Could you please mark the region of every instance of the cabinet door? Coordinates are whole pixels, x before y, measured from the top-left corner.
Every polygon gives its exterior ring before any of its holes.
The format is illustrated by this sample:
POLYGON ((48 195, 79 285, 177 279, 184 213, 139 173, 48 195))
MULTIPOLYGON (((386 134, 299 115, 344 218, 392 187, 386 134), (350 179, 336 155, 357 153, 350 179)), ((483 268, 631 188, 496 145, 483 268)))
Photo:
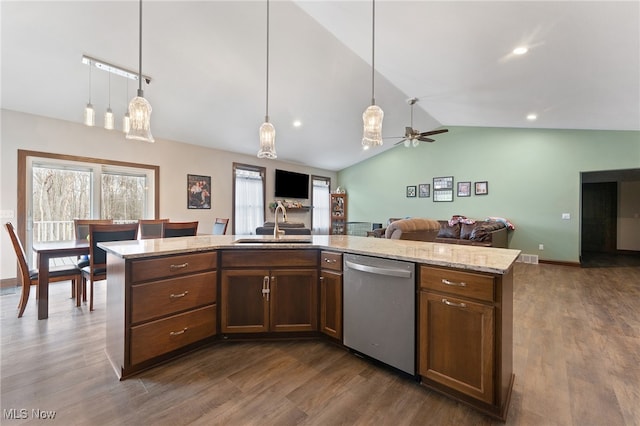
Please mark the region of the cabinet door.
POLYGON ((316 270, 300 269, 293 269, 289 270, 272 270, 270 284, 270 319, 271 331, 313 331, 318 329, 317 322, 317 303, 318 275, 316 270))
POLYGON ((337 339, 342 339, 342 273, 325 270, 321 272, 320 283, 320 330, 324 333, 337 339))
POLYGON ((221 299, 220 303, 221 315, 221 332, 226 333, 245 333, 264 332, 268 331, 269 317, 269 300, 263 292, 266 276, 268 281, 270 275, 268 270, 250 270, 246 271, 236 270, 222 271, 221 282, 221 299))
POLYGON ((472 302, 464 299, 422 291, 420 295, 419 331, 420 335, 419 348, 419 372, 421 376, 444 385, 490 404, 494 404, 494 332, 495 314, 493 306, 472 302))

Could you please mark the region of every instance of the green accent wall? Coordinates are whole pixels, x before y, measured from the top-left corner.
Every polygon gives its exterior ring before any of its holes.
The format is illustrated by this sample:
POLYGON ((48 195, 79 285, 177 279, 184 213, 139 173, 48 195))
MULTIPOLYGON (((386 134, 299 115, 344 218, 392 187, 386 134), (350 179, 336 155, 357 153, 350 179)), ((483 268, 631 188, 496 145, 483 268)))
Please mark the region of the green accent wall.
POLYGON ((435 219, 448 219, 453 215, 462 215, 476 219, 483 219, 488 216, 506 217, 517 229, 509 234, 509 246, 528 254, 538 254, 541 260, 578 263, 580 254, 580 200, 581 172, 632 169, 640 169, 640 132, 459 127, 449 127, 449 133, 436 135, 434 143, 421 143, 417 148, 405 148, 402 144, 339 172, 338 184, 346 189, 348 196, 348 220, 386 224, 389 217, 423 217, 435 219), (450 202, 434 202, 432 192, 429 198, 406 198, 407 185, 430 184, 433 192, 433 177, 454 176, 454 200, 450 202), (456 197, 455 190, 458 182, 472 182, 472 195, 468 197, 456 197), (488 195, 480 196, 473 195, 473 183, 477 181, 488 181, 488 195), (561 213, 570 213, 571 220, 562 220, 561 213), (544 244, 544 250, 539 250, 539 244, 544 244))

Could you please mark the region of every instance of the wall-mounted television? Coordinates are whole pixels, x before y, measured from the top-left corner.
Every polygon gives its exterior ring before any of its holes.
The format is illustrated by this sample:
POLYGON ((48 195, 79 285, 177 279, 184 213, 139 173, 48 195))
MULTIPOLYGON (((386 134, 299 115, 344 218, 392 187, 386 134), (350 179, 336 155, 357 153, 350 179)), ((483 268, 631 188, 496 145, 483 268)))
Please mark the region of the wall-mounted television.
POLYGON ((309 199, 309 175, 307 174, 300 173, 276 169, 275 172, 275 197, 302 199, 309 199))

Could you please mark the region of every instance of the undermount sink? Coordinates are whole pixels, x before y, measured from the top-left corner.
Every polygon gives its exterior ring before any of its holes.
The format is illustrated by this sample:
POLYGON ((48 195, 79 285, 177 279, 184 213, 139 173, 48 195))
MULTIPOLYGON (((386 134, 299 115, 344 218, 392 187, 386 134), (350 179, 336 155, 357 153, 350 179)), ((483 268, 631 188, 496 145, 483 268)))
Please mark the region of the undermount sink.
POLYGON ((283 244, 307 244, 312 243, 312 239, 308 237, 301 237, 286 236, 281 238, 267 237, 241 238, 232 242, 235 244, 272 244, 276 243, 283 244))

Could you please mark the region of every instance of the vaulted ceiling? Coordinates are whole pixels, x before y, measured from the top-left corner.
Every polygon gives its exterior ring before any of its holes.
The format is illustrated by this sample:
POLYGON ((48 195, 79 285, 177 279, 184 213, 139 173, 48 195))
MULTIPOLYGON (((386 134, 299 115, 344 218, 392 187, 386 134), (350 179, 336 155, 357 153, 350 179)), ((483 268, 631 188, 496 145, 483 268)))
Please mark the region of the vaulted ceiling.
MULTIPOLYGON (((376 1, 375 60, 375 99, 385 112, 383 136, 401 136, 409 122, 408 98, 419 97, 414 114, 414 127, 424 132, 444 126, 518 127, 568 129, 640 130, 640 3, 636 1, 568 1, 564 2, 516 1, 376 1), (529 47, 525 56, 511 53, 518 46, 529 47), (525 118, 530 112, 538 116, 534 122, 525 118)), ((258 128, 264 119, 266 76, 266 1, 143 1, 143 73, 153 79, 144 92, 153 107, 152 132, 156 137, 252 155, 258 151, 258 128)), ((269 116, 276 129, 276 148, 281 160, 337 171, 394 146, 395 139, 386 139, 384 147, 362 152, 362 112, 371 102, 372 8, 371 1, 270 1, 269 116)), ((2 108, 81 123, 83 108, 89 97, 89 68, 81 63, 83 53, 138 72, 138 2, 134 1, 1 1, 2 108)), ((114 76, 111 80, 111 106, 119 123, 129 99, 134 96, 138 83, 114 76)), ((98 112, 98 126, 108 103, 108 73, 93 69, 90 99, 98 112)), ((437 135, 435 143, 445 143, 450 134, 437 135)))

